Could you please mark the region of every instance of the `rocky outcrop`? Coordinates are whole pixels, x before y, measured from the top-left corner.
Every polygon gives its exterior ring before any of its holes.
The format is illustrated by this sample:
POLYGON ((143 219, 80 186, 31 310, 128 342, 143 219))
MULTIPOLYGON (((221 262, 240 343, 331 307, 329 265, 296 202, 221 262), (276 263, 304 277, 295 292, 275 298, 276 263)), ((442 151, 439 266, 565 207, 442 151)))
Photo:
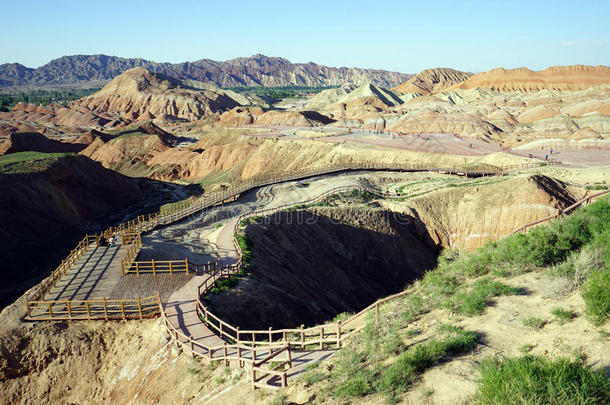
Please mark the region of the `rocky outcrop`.
POLYGON ((343 67, 339 68, 329 67, 312 63, 292 63, 286 59, 261 55, 256 55, 223 61, 215 61, 207 59, 175 64, 167 63, 158 63, 141 59, 131 59, 102 55, 75 55, 58 58, 35 70, 16 63, 0 65, 0 87, 36 86, 40 87, 69 86, 87 88, 101 87, 115 77, 132 68, 141 67, 179 80, 193 80, 211 83, 221 87, 256 86, 339 86, 350 83, 360 83, 367 81, 386 87, 393 87, 407 80, 411 75, 383 70, 352 68, 343 67))
POLYGON ((154 73, 142 68, 134 68, 115 78, 97 93, 74 102, 73 105, 82 106, 96 113, 114 113, 129 121, 140 120, 151 120, 158 116, 168 115, 180 119, 188 121, 198 120, 206 115, 221 113, 235 107, 240 104, 221 90, 204 90, 185 88, 183 83, 160 74, 154 73))
POLYGON ((395 90, 404 93, 417 93, 424 95, 437 93, 463 82, 473 76, 474 74, 448 68, 436 68, 432 69, 426 69, 419 73, 414 77, 394 89, 395 90))

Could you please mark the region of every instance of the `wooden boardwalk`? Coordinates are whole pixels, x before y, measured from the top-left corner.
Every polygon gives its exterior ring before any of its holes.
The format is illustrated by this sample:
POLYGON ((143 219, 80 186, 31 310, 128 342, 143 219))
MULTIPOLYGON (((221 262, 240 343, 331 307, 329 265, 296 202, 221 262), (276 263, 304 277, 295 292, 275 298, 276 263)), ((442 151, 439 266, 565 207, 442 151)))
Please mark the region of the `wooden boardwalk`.
MULTIPOLYGON (((79 259, 44 296, 44 301, 52 301, 54 312, 65 311, 66 301, 77 302, 88 300, 132 300, 158 295, 163 299, 167 299, 172 293, 194 278, 194 274, 181 273, 172 275, 164 273, 155 275, 149 274, 123 276, 121 272, 121 262, 125 256, 126 250, 122 245, 111 247, 89 246, 79 259)), ((49 314, 48 307, 35 305, 28 318, 29 320, 46 319, 49 314)))

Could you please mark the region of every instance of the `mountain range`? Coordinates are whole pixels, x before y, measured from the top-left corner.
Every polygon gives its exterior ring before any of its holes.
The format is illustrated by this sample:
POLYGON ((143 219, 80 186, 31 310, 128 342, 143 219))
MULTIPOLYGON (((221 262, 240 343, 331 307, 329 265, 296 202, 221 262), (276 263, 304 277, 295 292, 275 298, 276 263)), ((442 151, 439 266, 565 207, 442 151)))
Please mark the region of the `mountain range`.
POLYGON ((16 63, 0 64, 0 89, 24 89, 28 87, 45 88, 90 88, 101 87, 115 77, 129 69, 136 67, 142 67, 152 72, 161 73, 169 77, 184 80, 192 80, 210 83, 223 88, 232 87, 257 86, 275 87, 282 86, 309 86, 313 87, 332 86, 341 86, 346 84, 368 82, 385 87, 396 87, 414 75, 382 70, 324 66, 313 63, 292 63, 286 59, 257 54, 250 57, 242 57, 224 61, 217 61, 206 59, 175 64, 169 63, 160 63, 138 58, 125 58, 103 55, 83 55, 63 56, 35 69, 16 63))

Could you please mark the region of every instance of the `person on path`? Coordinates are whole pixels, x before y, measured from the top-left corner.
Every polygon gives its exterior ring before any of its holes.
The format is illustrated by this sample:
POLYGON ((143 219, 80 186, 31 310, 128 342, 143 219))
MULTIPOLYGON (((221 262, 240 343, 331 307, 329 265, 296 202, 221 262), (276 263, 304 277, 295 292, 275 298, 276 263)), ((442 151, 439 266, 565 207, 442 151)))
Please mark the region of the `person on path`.
POLYGON ((545 155, 545 161, 548 160, 548 155, 549 154, 545 155))
POLYGON ((108 241, 110 246, 113 247, 115 246, 115 240, 114 235, 110 237, 108 241))

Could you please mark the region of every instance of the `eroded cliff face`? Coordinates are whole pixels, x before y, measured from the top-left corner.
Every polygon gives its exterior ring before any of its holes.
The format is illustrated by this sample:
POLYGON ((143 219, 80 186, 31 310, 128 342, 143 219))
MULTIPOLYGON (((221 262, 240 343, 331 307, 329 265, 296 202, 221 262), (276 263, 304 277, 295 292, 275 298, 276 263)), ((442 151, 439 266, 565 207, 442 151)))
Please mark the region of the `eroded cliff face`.
POLYGON ((411 217, 385 210, 370 209, 317 208, 311 211, 282 212, 247 226, 246 234, 253 244, 253 259, 249 267, 250 275, 242 280, 237 288, 210 297, 216 312, 225 320, 244 329, 263 329, 269 326, 276 328, 294 328, 303 324, 310 326, 332 320, 335 315, 344 312, 357 312, 381 297, 401 291, 405 285, 435 266, 438 250, 425 231, 411 217))
POLYGON ((529 175, 503 180, 499 178, 491 178, 488 183, 473 187, 458 187, 446 189, 409 200, 404 209, 405 214, 413 216, 424 224, 432 240, 444 247, 473 249, 482 245, 489 240, 498 240, 524 225, 554 214, 572 204, 582 197, 583 190, 573 187, 553 178, 541 175, 529 175))

